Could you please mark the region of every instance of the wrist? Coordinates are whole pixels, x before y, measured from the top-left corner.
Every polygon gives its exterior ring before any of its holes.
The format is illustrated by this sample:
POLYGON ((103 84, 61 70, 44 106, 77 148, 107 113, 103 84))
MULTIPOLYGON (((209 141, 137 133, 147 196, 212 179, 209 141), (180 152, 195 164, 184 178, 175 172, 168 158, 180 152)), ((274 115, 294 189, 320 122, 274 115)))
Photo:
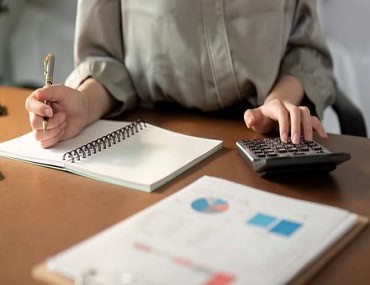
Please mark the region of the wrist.
POLYGON ((264 102, 265 104, 275 99, 284 100, 282 101, 287 101, 295 105, 299 105, 304 97, 304 89, 302 84, 299 79, 291 75, 283 74, 277 81, 277 82, 267 97, 264 102))
POLYGON ((83 97, 86 114, 86 119, 87 125, 99 119, 108 113, 112 108, 114 104, 114 100, 108 92, 103 86, 103 85, 96 80, 92 78, 87 78, 77 89, 82 93, 83 97))

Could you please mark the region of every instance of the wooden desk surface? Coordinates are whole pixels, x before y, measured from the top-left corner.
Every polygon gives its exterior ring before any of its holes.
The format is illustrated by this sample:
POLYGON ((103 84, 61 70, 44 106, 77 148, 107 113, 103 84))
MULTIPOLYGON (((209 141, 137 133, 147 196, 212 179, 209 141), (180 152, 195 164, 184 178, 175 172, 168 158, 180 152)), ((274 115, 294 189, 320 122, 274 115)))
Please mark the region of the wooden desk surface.
MULTIPOLYGON (((241 158, 235 150, 235 140, 246 137, 259 137, 244 126, 242 121, 227 120, 176 111, 158 110, 140 110, 128 113, 121 119, 126 120, 141 118, 159 126, 191 135, 222 139, 225 147, 216 154, 194 167, 160 189, 150 194, 92 180, 65 172, 32 165, 3 158, 0 158, 0 171, 4 177, 0 182, 0 284, 38 284, 30 275, 31 268, 45 259, 110 226, 175 192, 203 175, 216 176, 287 196, 341 207, 370 218, 370 140, 358 137, 331 135, 325 141, 315 138, 332 151, 351 152, 352 159, 340 166, 329 175, 312 178, 297 177, 288 179, 283 177, 278 181, 266 180, 257 176, 241 158)), ((364 284, 370 281, 370 231, 368 227, 361 235, 320 272, 314 280, 314 284, 364 284)), ((24 101, 31 91, 4 87, 0 87, 0 103, 7 108, 8 116, 0 116, 0 142, 30 131, 28 116, 24 108, 24 101)))

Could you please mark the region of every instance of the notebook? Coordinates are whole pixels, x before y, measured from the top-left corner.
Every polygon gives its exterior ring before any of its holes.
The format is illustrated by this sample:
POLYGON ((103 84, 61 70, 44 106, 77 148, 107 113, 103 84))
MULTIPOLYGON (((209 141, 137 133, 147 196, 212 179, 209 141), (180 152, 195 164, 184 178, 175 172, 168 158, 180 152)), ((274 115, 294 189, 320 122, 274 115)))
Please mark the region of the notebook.
POLYGON ((0 143, 0 155, 3 156, 71 172, 94 179, 149 192, 153 191, 197 163, 214 153, 222 147, 222 141, 186 135, 167 130, 141 121, 131 122, 123 122, 104 120, 100 120, 86 127, 78 136, 66 141, 61 142, 51 148, 43 149, 35 139, 33 133, 29 133, 14 139, 0 143))
POLYGON ((176 193, 90 238, 48 259, 43 265, 35 267, 33 275, 38 279, 56 284, 68 284, 74 280, 79 280, 83 284, 88 284, 88 280, 102 284, 216 284, 220 285, 233 284, 271 284, 302 283, 310 278, 336 253, 365 227, 367 219, 340 208, 289 198, 215 177, 204 176, 176 193))

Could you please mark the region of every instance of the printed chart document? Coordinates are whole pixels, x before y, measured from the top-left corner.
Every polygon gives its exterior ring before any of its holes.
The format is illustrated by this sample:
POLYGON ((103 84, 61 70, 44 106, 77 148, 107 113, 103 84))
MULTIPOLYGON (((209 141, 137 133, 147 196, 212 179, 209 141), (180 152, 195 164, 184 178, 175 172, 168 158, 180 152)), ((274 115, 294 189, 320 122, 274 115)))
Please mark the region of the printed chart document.
POLYGON ((189 168, 222 148, 222 141, 186 135, 174 132, 143 122, 124 122, 100 120, 85 128, 77 137, 59 143, 51 148, 43 149, 30 133, 6 142, 0 143, 0 155, 8 157, 68 171, 94 179, 149 192, 153 191, 189 168))
MULTIPOLYGON (((83 277, 86 272, 92 272, 101 278, 108 278, 112 284, 126 284, 121 280, 129 278, 135 284, 284 284, 292 281, 315 264, 319 264, 323 256, 359 225, 359 216, 342 209, 285 197, 217 178, 205 176, 169 197, 81 243, 47 260, 43 270, 37 266, 33 275, 40 279, 45 279, 45 272, 51 272, 56 275, 72 280, 83 277)), ((360 228, 365 226, 365 220, 360 228)))

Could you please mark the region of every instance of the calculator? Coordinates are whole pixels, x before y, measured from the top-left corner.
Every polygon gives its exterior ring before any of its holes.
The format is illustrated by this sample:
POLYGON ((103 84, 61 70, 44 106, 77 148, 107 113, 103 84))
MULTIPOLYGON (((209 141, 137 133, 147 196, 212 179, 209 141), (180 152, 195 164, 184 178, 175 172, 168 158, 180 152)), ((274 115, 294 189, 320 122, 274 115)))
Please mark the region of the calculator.
POLYGON ((329 172, 335 169, 337 165, 350 159, 351 157, 349 153, 335 153, 327 149, 316 141, 305 141, 302 137, 299 144, 293 144, 289 138, 287 143, 282 143, 280 138, 266 138, 262 139, 243 139, 236 142, 236 147, 241 156, 245 159, 258 174, 262 176, 270 176, 293 173, 318 173, 329 172))

